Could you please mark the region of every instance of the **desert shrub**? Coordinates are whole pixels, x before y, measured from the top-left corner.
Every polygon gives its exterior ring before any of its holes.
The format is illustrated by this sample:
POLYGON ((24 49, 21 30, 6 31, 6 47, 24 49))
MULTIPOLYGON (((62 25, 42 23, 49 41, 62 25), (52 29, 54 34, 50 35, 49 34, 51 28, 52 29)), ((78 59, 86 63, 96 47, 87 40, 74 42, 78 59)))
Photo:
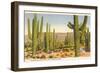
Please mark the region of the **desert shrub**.
POLYGON ((25 40, 25 48, 32 47, 32 41, 28 38, 26 39, 25 40))
POLYGON ((49 58, 53 58, 53 55, 50 55, 49 58))

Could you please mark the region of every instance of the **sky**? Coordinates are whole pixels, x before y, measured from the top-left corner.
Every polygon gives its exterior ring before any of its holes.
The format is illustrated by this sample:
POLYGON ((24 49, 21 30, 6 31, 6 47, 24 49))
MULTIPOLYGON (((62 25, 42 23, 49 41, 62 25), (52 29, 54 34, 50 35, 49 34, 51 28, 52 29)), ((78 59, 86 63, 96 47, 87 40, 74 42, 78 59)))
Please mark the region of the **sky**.
MULTIPOLYGON (((41 20, 42 15, 43 17, 43 32, 47 31, 46 30, 46 23, 49 23, 51 27, 50 26, 51 30, 52 33, 53 29, 55 29, 55 32, 62 32, 63 33, 69 32, 73 31, 70 29, 69 31, 69 27, 68 29, 67 25, 69 21, 73 24, 73 15, 69 15, 59 14, 53 14, 47 13, 49 14, 45 13, 47 14, 43 13, 44 14, 40 13, 37 13, 37 17, 40 22, 41 20)), ((27 33, 27 21, 28 17, 30 20, 30 24, 32 27, 32 21, 34 18, 34 13, 25 13, 25 33, 27 33)), ((82 23, 84 18, 84 16, 80 15, 79 16, 79 23, 82 23)), ((90 29, 90 17, 89 15, 87 25, 88 25, 90 29)))

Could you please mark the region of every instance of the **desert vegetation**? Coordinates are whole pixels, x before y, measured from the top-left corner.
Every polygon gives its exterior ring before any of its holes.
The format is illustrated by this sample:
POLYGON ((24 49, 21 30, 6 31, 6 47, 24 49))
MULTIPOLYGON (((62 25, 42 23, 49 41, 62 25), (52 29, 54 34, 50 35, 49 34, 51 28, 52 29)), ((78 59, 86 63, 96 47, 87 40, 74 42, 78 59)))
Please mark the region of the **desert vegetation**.
POLYGON ((43 16, 39 19, 37 16, 37 14, 34 14, 34 17, 31 24, 30 18, 27 19, 27 31, 28 33, 29 34, 25 35, 25 41, 24 52, 24 56, 25 60, 33 60, 50 59, 62 58, 73 57, 86 57, 90 56, 90 32, 88 27, 87 26, 88 16, 84 16, 84 19, 82 23, 79 23, 79 20, 78 15, 73 15, 73 24, 69 21, 66 25, 66 27, 68 27, 74 31, 72 32, 67 32, 66 30, 66 33, 57 33, 55 29, 56 28, 52 28, 54 30, 51 30, 51 24, 50 26, 49 22, 46 22, 46 32, 43 32, 44 21, 44 17, 43 16), (32 28, 31 26, 32 23, 32 28))

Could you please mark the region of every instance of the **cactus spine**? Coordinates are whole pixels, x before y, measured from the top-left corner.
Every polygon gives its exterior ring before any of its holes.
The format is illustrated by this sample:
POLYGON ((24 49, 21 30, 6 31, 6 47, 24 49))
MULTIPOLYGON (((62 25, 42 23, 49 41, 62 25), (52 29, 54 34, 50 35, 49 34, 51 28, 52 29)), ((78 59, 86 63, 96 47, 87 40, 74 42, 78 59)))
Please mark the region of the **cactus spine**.
POLYGON ((38 43, 37 38, 37 15, 35 13, 34 18, 32 24, 32 45, 33 55, 35 55, 36 54, 37 44, 38 43))

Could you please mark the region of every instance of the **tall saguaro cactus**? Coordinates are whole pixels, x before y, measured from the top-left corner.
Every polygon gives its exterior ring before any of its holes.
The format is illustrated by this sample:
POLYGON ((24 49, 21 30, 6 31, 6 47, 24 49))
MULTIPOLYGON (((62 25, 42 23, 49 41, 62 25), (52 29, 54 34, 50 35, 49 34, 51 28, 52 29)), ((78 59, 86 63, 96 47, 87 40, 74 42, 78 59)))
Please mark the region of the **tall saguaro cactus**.
POLYGON ((37 44, 38 43, 37 38, 37 17, 35 13, 34 18, 32 24, 32 45, 33 55, 35 55, 36 54, 37 44))
POLYGON ((30 24, 30 19, 28 18, 27 22, 28 20, 28 38, 31 39, 31 35, 30 24))
POLYGON ((53 33, 51 32, 50 23, 49 26, 49 49, 52 50, 53 48, 53 33))
POLYGON ((48 31, 49 33, 48 28, 48 22, 46 25, 46 30, 45 41, 46 41, 45 44, 45 52, 48 52, 49 50, 49 35, 48 31))
POLYGON ((55 38, 56 40, 55 35, 55 29, 53 29, 53 49, 57 48, 55 46, 56 44, 54 43, 56 42, 55 38))
POLYGON ((39 40, 40 36, 39 33, 40 35, 39 30, 39 24, 40 26, 39 21, 38 19, 37 24, 37 43, 38 41, 37 46, 37 50, 39 50, 40 46, 40 42, 39 44, 40 40, 40 38, 39 40))
POLYGON ((49 46, 49 51, 51 47, 50 45, 51 41, 50 37, 51 39, 50 27, 50 25, 48 25, 48 34, 49 46))
POLYGON ((41 19, 40 31, 40 36, 42 36, 43 28, 43 15, 41 19))
MULTIPOLYGON (((70 22, 68 23, 68 27, 74 30, 74 37, 75 51, 75 56, 79 56, 80 51, 79 53, 80 46, 80 42, 83 40, 80 40, 80 31, 82 33, 81 36, 84 37, 85 37, 84 33, 86 30, 86 26, 88 17, 86 16, 84 16, 84 20, 81 26, 78 24, 80 24, 78 20, 78 16, 76 15, 72 16, 74 17, 74 25, 70 22)), ((81 37, 81 39, 82 39, 82 38, 81 37)))
POLYGON ((37 22, 37 38, 39 38, 39 19, 37 22))
POLYGON ((79 53, 80 45, 80 38, 79 25, 78 16, 76 15, 74 15, 74 38, 75 50, 76 54, 75 52, 75 56, 79 56, 79 55, 80 51, 79 53))
POLYGON ((40 30, 39 37, 40 47, 42 50, 43 46, 43 42, 42 44, 43 40, 42 41, 43 37, 43 17, 42 15, 40 26, 40 30))

